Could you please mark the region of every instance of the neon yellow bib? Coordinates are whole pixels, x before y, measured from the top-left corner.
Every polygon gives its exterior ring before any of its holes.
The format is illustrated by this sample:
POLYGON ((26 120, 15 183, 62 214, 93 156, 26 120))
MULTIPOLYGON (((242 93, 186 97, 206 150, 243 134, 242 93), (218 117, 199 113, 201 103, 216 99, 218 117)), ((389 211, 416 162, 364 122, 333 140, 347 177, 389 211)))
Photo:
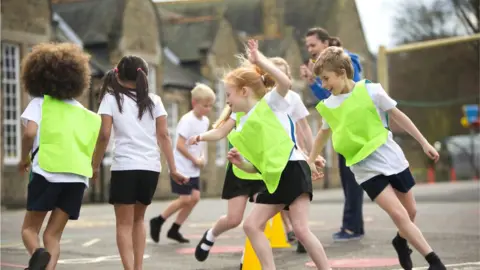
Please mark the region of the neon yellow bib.
POLYGON ((240 131, 233 131, 227 136, 230 142, 245 158, 255 166, 260 173, 269 193, 274 193, 278 186, 281 175, 290 157, 294 144, 292 140, 264 99, 258 103, 240 131))
POLYGON ((100 116, 82 107, 72 105, 45 95, 42 107, 42 117, 40 129, 40 138, 38 156, 38 161, 39 165, 43 170, 54 173, 70 173, 90 177, 92 176, 92 169, 91 165, 93 152, 95 147, 100 128, 101 122, 100 116))
MULTIPOLYGON (((249 173, 248 173, 240 169, 236 166, 232 164, 232 169, 235 176, 243 180, 262 180, 262 176, 258 173, 253 173, 255 174, 249 173)), ((242 112, 238 112, 240 113, 236 113, 236 126, 238 127, 240 123, 240 118, 246 114, 242 112)))
POLYGON ((351 166, 359 162, 364 159, 386 142, 388 135, 388 131, 384 126, 379 116, 375 106, 365 86, 365 79, 356 83, 351 95, 339 106, 335 108, 329 108, 325 106, 324 102, 321 102, 315 107, 329 125, 332 131, 332 141, 335 151, 339 153, 345 157, 347 166, 351 166))

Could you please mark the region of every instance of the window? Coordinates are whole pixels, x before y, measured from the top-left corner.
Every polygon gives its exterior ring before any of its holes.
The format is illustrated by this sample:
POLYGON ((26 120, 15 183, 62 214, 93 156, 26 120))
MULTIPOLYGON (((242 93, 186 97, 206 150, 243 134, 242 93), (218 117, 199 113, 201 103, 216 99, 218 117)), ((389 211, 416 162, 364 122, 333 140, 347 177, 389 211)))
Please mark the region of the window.
POLYGON ((149 85, 148 85, 150 94, 151 93, 157 93, 156 84, 156 66, 149 64, 148 65, 148 81, 149 85))
MULTIPOLYGON (((218 141, 217 140, 216 147, 216 153, 215 164, 218 166, 224 166, 226 161, 227 144, 227 140, 225 138, 218 141)), ((217 85, 217 90, 216 95, 215 108, 217 113, 217 117, 219 117, 222 112, 225 105, 225 92, 224 83, 218 80, 217 85)))
POLYGON ((20 87, 19 76, 20 71, 19 67, 20 61, 20 49, 18 45, 2 43, 2 56, 1 60, 2 72, 2 94, 3 122, 4 138, 3 136, 4 158, 5 164, 10 165, 18 163, 20 158, 21 144, 20 102, 20 87))
POLYGON ((175 131, 178 121, 178 103, 173 101, 167 103, 165 108, 167 113, 168 114, 167 119, 168 130, 171 137, 173 143, 175 144, 176 140, 176 129, 175 131))

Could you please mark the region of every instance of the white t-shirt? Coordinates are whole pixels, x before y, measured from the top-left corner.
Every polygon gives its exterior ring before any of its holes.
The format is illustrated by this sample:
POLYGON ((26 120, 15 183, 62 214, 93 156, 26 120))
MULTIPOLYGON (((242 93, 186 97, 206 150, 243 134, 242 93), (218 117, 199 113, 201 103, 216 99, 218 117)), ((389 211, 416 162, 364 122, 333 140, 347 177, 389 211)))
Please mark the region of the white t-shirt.
POLYGON ((294 123, 301 119, 305 118, 309 115, 309 111, 308 110, 304 104, 299 94, 294 91, 290 90, 289 90, 285 97, 285 98, 289 104, 289 107, 287 111, 294 123))
POLYGON ((160 150, 157 142, 156 129, 156 118, 168 115, 167 114, 160 97, 152 93, 148 96, 154 101, 153 118, 147 108, 140 121, 138 118, 138 107, 135 101, 123 94, 122 114, 120 112, 114 95, 107 93, 104 97, 99 107, 98 114, 112 116, 113 120, 114 141, 113 152, 113 159, 111 169, 112 171, 133 170, 143 170, 161 172, 160 150))
MULTIPOLYGON (((38 97, 31 100, 27 107, 21 116, 22 123, 25 127, 27 125, 28 121, 32 121, 36 123, 38 127, 36 136, 34 140, 32 152, 36 150, 39 146, 40 138, 40 130, 42 115, 42 111, 43 97, 38 97)), ((88 178, 80 175, 65 173, 51 173, 41 169, 38 163, 38 151, 32 162, 32 170, 33 172, 43 176, 47 181, 54 183, 84 183, 88 187, 88 178)), ((66 103, 81 107, 84 105, 73 99, 70 100, 64 100, 66 103)))
MULTIPOLYGON (((376 176, 382 174, 387 176, 399 173, 408 168, 409 164, 405 157, 403 152, 398 144, 393 140, 393 136, 391 132, 388 132, 388 137, 386 142, 366 158, 358 163, 350 167, 351 171, 354 173, 356 180, 359 184, 376 176)), ((397 105, 396 101, 389 97, 380 84, 372 83, 366 83, 366 88, 375 106, 384 126, 388 127, 386 111, 393 109, 397 105)), ((329 108, 337 108, 345 99, 351 95, 351 93, 336 96, 331 95, 326 99, 324 101, 325 106, 329 108)), ((322 129, 328 129, 329 127, 328 123, 323 119, 322 129)))
MULTIPOLYGON (((266 102, 275 114, 287 133, 291 137, 293 133, 296 142, 295 133, 295 127, 294 122, 305 117, 303 111, 297 109, 298 106, 294 107, 295 105, 289 103, 289 100, 286 98, 291 91, 287 94, 285 98, 280 95, 274 88, 264 96, 266 102), (289 122, 292 120, 293 124, 289 122), (293 125, 293 132, 291 129, 293 125), (292 113, 290 116, 289 112, 292 113)), ((295 147, 289 160, 305 160, 305 157, 300 150, 295 147)), ((251 113, 254 109, 253 107, 247 114, 240 118, 240 122, 238 127, 235 128, 240 131, 243 125, 248 118, 251 113)), ((236 120, 236 113, 231 113, 231 119, 236 120)), ((295 98, 290 99, 295 101, 295 98)))
MULTIPOLYGON (((177 148, 177 144, 179 136, 180 136, 187 140, 191 137, 202 134, 208 130, 209 126, 209 121, 208 117, 204 116, 200 119, 196 117, 192 110, 184 115, 183 115, 177 125, 176 132, 176 138, 174 154, 175 161, 176 167, 178 172, 188 177, 200 177, 200 168, 196 167, 193 162, 184 156, 177 148)), ((206 142, 201 142, 196 145, 186 145, 187 150, 193 157, 200 158, 203 154, 203 158, 207 159, 206 146, 206 142)))

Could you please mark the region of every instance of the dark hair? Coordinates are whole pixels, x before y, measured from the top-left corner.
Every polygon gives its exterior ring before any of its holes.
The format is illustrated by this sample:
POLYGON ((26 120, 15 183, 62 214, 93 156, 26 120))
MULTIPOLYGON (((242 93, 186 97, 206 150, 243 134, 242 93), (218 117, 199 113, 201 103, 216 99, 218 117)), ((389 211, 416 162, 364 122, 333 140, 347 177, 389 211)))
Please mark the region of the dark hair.
POLYGON ((29 95, 33 97, 41 97, 44 95, 48 95, 59 100, 76 98, 82 95, 83 91, 90 86, 90 72, 89 62, 90 56, 83 51, 81 47, 71 43, 42 43, 33 47, 31 52, 25 57, 22 63, 21 77, 22 85, 29 95))
POLYGON ((310 28, 307 32, 305 36, 315 36, 320 40, 323 42, 327 41, 330 47, 331 46, 342 47, 342 43, 339 37, 331 37, 328 32, 328 31, 320 27, 313 27, 315 28, 310 28))
POLYGON ((114 95, 120 112, 122 113, 123 94, 124 95, 136 101, 138 108, 138 118, 141 119, 147 108, 153 119, 153 112, 154 104, 149 95, 148 81, 147 77, 148 71, 147 63, 142 58, 135 56, 124 56, 113 70, 108 71, 104 78, 104 82, 99 97, 100 103, 107 92, 114 95), (118 80, 123 81, 136 82, 136 88, 134 89, 125 87, 120 84, 118 80))

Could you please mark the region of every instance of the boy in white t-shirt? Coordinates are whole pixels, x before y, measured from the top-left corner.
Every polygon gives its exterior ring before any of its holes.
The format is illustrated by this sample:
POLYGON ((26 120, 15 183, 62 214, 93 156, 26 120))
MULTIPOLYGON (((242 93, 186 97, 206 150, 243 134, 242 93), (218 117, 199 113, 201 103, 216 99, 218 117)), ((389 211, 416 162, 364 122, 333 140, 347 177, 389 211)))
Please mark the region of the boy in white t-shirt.
POLYGON ((154 242, 158 242, 161 228, 166 219, 178 211, 177 218, 168 232, 167 237, 182 243, 187 243, 190 241, 184 238, 179 231, 180 228, 200 199, 200 171, 206 162, 206 146, 205 142, 195 145, 187 145, 186 141, 191 137, 195 136, 207 131, 209 126, 209 120, 207 116, 211 109, 216 97, 214 91, 206 85, 202 84, 197 84, 195 88, 191 91, 193 109, 184 115, 178 123, 176 131, 176 140, 174 153, 175 161, 178 171, 191 179, 187 185, 180 185, 172 180, 171 183, 172 192, 180 195, 177 199, 171 202, 161 215, 150 220, 150 234, 154 242))

